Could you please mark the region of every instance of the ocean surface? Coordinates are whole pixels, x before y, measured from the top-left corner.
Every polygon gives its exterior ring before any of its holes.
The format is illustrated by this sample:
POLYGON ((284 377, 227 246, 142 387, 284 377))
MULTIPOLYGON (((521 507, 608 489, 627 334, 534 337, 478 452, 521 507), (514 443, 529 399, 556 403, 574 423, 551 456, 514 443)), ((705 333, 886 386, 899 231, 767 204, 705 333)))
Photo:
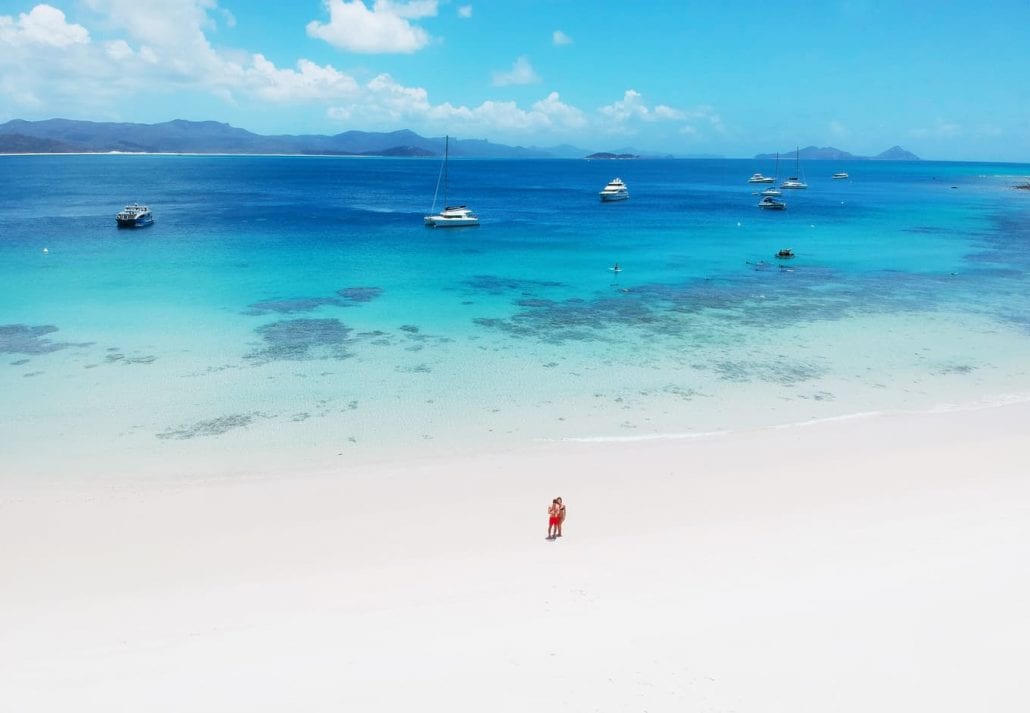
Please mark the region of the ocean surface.
POLYGON ((451 160, 450 202, 465 202, 481 216, 480 228, 428 230, 421 221, 431 206, 441 164, 433 158, 106 156, 0 156, 0 476, 58 479, 164 475, 215 477, 511 448, 546 440, 680 437, 889 411, 968 407, 1030 397, 1030 192, 1012 189, 1030 174, 1029 165, 916 162, 811 162, 801 165, 810 189, 784 193, 789 207, 783 214, 760 211, 747 176, 776 167, 751 160, 451 160), (113 214, 134 200, 152 206, 156 224, 141 230, 118 230, 113 214), (615 175, 627 181, 631 200, 601 205, 596 194, 615 175), (793 261, 773 257, 784 246, 796 251, 793 261), (850 171, 850 181, 830 180, 836 170, 850 171))

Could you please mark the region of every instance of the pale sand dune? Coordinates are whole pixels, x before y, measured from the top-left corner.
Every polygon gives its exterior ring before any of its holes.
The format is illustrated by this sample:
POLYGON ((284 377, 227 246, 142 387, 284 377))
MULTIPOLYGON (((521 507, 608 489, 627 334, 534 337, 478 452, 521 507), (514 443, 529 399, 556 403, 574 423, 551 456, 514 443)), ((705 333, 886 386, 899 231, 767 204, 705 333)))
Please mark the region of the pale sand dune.
POLYGON ((0 515, 0 711, 530 711, 862 711, 1026 711, 1030 701, 1030 403, 974 411, 875 417, 690 440, 548 445, 522 452, 329 474, 205 482, 143 483, 117 479, 91 491, 5 486, 0 515), (566 538, 545 542, 547 503, 558 494, 569 504, 566 538))

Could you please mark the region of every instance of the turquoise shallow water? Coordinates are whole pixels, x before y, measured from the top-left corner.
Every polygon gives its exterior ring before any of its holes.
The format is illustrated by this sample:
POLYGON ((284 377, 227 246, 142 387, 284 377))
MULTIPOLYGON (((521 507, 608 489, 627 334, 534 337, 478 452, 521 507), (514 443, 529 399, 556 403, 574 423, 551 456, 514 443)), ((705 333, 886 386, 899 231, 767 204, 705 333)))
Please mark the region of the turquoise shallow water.
POLYGON ((760 212, 745 178, 773 168, 751 161, 453 161, 451 195, 467 202, 483 217, 479 229, 435 230, 423 228, 440 164, 431 160, 286 157, 42 156, 0 158, 0 380, 4 475, 37 477, 121 473, 226 474, 272 468, 324 467, 370 460, 518 445, 542 439, 647 438, 793 423, 873 411, 933 408, 1023 397, 1030 393, 1030 299, 1030 193, 1010 188, 1030 172, 1030 166, 930 163, 812 163, 805 167, 810 190, 788 193, 786 213, 760 212), (136 232, 115 229, 113 214, 136 199, 153 207, 156 225, 136 232), (602 206, 596 192, 616 174, 629 184, 631 200, 602 206), (779 264, 772 255, 788 245, 798 256, 779 264), (829 179, 840 168, 852 173, 849 182, 829 179))

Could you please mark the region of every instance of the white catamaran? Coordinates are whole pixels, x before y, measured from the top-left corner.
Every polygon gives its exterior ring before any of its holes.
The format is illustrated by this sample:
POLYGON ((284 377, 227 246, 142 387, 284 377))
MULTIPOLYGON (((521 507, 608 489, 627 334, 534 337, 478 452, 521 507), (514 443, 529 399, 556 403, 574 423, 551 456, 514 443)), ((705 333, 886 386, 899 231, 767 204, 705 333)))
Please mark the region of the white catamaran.
POLYGON ((428 227, 470 227, 479 225, 479 218, 470 209, 463 205, 447 206, 448 181, 449 135, 445 139, 445 153, 440 175, 438 180, 431 210, 434 212, 442 180, 443 188, 444 208, 440 213, 424 216, 424 224, 428 227))

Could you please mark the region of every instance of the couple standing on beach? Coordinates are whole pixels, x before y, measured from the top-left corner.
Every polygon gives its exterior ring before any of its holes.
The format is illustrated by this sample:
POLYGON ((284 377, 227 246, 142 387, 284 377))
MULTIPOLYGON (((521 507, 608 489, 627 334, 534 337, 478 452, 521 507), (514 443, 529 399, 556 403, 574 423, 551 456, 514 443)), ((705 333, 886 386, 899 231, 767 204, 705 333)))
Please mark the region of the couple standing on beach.
POLYGON ((562 536, 562 527, 566 514, 566 510, 561 497, 553 499, 548 511, 549 521, 547 540, 552 540, 562 536))

